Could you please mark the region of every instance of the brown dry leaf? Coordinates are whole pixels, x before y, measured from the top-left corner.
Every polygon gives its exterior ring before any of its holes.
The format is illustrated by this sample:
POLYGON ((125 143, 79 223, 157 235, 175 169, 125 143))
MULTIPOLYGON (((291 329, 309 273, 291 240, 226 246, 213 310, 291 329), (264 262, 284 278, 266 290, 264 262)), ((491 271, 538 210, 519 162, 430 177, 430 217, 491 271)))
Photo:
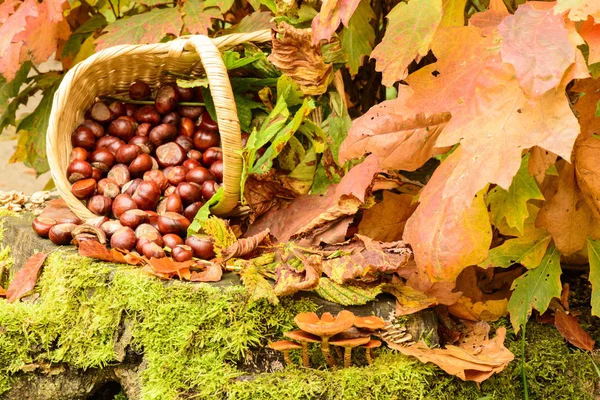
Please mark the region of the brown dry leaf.
POLYGON ((559 169, 559 178, 550 195, 539 212, 536 221, 536 227, 546 229, 552 236, 557 249, 565 256, 571 255, 584 248, 593 220, 593 215, 584 199, 575 179, 575 171, 573 165, 562 160, 557 165, 559 169))
POLYGON ((94 240, 85 240, 79 244, 79 256, 89 257, 109 262, 133 265, 141 265, 145 263, 143 258, 133 253, 123 253, 113 248, 109 250, 106 246, 94 240))
POLYGON ((298 270, 286 264, 279 267, 276 272, 276 280, 273 289, 276 296, 290 295, 302 290, 308 291, 317 287, 322 271, 322 260, 320 256, 316 255, 311 255, 301 258, 304 269, 303 271, 298 270))
POLYGON ((12 303, 18 300, 33 290, 37 281, 38 276, 48 254, 46 253, 36 253, 29 258, 23 267, 17 272, 5 293, 8 302, 12 303))
POLYGON ((469 342, 468 347, 448 345, 445 349, 430 349, 423 341, 409 347, 405 347, 391 343, 388 346, 399 351, 404 355, 413 356, 425 363, 429 362, 434 363, 450 375, 454 375, 465 381, 473 381, 481 383, 495 373, 499 373, 514 359, 514 355, 504 346, 504 342, 506 334, 506 327, 497 329, 495 338, 481 341, 473 349, 473 342, 469 342))
POLYGON ((597 156, 600 154, 600 139, 595 136, 592 136, 584 140, 578 141, 575 150, 575 166, 577 182, 582 194, 583 198, 594 215, 596 219, 600 219, 600 157, 597 156))
POLYGON ((579 135, 576 141, 576 145, 592 136, 596 133, 598 133, 598 125, 600 118, 596 116, 596 111, 597 105, 600 100, 600 80, 588 78, 589 79, 580 79, 576 80, 574 85, 570 90, 570 92, 580 93, 580 96, 574 106, 578 119, 581 130, 579 135))
POLYGON ((284 187, 274 169, 265 174, 251 174, 246 181, 244 188, 244 198, 247 204, 252 209, 251 220, 251 224, 257 218, 272 209, 276 210, 284 207, 290 203, 298 194, 284 187))
POLYGON ((237 240, 234 244, 221 251, 221 256, 223 262, 231 258, 244 256, 254 251, 263 240, 268 236, 270 232, 268 228, 252 236, 245 238, 237 240))
POLYGON ((162 258, 153 258, 147 259, 148 266, 145 270, 160 277, 168 276, 171 277, 176 275, 182 278, 182 276, 189 276, 189 268, 193 265, 193 261, 191 260, 183 262, 177 262, 172 259, 168 257, 162 258))
POLYGON ((297 29, 287 23, 283 22, 279 25, 278 30, 273 30, 272 46, 273 46, 271 54, 267 59, 283 73, 291 78, 297 83, 304 94, 309 95, 319 95, 324 93, 333 79, 333 66, 324 62, 320 47, 312 47, 312 34, 310 29, 297 29))
POLYGON ((416 208, 418 204, 413 204, 413 196, 406 194, 398 194, 388 191, 383 191, 383 200, 363 212, 363 216, 358 228, 358 232, 375 240, 386 242, 401 240, 406 222, 416 208))
POLYGON ((534 146, 530 151, 530 155, 528 167, 529 174, 535 178, 538 183, 542 183, 544 180, 546 172, 550 166, 554 164, 557 158, 557 155, 538 146, 534 146))
POLYGON ((559 332, 573 345, 579 348, 592 352, 594 348, 595 342, 590 335, 581 328, 576 318, 559 309, 556 311, 555 316, 554 323, 559 332))
POLYGON ((192 271, 190 277, 187 279, 193 282, 216 282, 221 280, 223 271, 220 265, 216 263, 210 263, 205 270, 200 272, 192 271))
POLYGON ((456 303, 463 293, 460 291, 454 291, 457 282, 432 282, 428 276, 421 271, 416 270, 407 277, 406 285, 426 294, 429 297, 435 298, 436 304, 449 305, 456 303))
POLYGON ((387 284, 383 286, 383 291, 393 295, 396 299, 396 315, 399 316, 407 315, 415 313, 436 304, 435 298, 428 297, 427 295, 409 286, 405 285, 398 279, 394 279, 391 284, 387 284))
POLYGON ((453 315, 459 318, 471 321, 495 321, 507 314, 508 299, 490 300, 473 302, 473 300, 463 295, 457 302, 449 306, 449 312, 453 315))

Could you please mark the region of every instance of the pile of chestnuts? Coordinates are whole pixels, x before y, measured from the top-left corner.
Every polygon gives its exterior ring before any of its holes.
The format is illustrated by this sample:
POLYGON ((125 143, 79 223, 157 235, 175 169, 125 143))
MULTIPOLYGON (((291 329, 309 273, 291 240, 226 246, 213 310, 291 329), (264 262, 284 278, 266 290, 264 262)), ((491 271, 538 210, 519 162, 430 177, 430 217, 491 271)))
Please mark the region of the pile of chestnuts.
MULTIPOLYGON (((223 156, 217 124, 202 106, 179 105, 179 102, 202 102, 202 93, 194 88, 183 88, 173 83, 164 85, 156 90, 153 104, 149 100, 153 94, 150 86, 142 81, 136 81, 129 87, 129 96, 134 102, 118 101, 109 102, 98 101, 86 112, 85 119, 71 135, 72 149, 67 174, 73 195, 85 203, 88 209, 99 217, 95 225, 103 231, 113 248, 128 251, 135 251, 147 257, 164 258, 166 245, 175 261, 187 261, 194 257, 209 259, 214 257, 212 241, 208 238, 199 236, 185 237, 187 229, 197 212, 218 190, 223 178, 223 156)), ((77 221, 56 221, 38 216, 34 222, 34 229, 40 236, 49 237, 55 244, 67 244, 73 239, 70 233, 76 225, 77 221)), ((244 133, 242 140, 243 145, 248 139, 244 133)))

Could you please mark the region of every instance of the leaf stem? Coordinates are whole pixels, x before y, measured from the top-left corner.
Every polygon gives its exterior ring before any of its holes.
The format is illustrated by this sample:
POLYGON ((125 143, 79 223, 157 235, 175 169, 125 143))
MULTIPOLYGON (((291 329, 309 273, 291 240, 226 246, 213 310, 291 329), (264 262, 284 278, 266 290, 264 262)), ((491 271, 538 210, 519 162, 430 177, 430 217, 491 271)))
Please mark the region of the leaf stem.
POLYGON ((201 78, 202 77, 197 76, 193 76, 185 74, 175 72, 167 71, 163 71, 164 74, 176 77, 193 80, 201 78))
POLYGON ((469 0, 469 2, 478 12, 482 12, 486 10, 480 5, 478 0, 469 0))
POLYGON ((115 16, 115 19, 119 19, 119 17, 117 13, 111 0, 108 0, 109 3, 114 16, 115 16))
MULTIPOLYGON (((156 103, 152 100, 134 100, 126 98, 115 96, 108 95, 104 95, 99 97, 104 100, 119 101, 123 103, 135 104, 140 105, 153 105, 156 103)), ((178 105, 185 106, 203 106, 206 104, 202 102, 179 102, 178 105)))
POLYGON ((525 365, 525 355, 526 333, 526 324, 522 324, 522 331, 521 354, 521 370, 523 385, 524 396, 524 400, 529 400, 529 397, 527 379, 525 365))

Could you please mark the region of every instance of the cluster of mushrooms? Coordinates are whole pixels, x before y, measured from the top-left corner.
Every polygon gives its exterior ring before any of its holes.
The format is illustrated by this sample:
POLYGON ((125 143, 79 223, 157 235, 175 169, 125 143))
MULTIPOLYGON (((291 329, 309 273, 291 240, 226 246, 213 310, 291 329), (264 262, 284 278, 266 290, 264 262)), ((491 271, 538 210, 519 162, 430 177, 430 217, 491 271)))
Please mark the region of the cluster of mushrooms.
POLYGON ((356 316, 351 311, 343 310, 334 318, 330 312, 324 312, 320 318, 313 312, 298 314, 294 320, 300 330, 284 333, 286 337, 293 340, 282 340, 268 344, 270 348, 283 353, 286 363, 292 364, 289 354, 289 350, 302 349, 302 362, 304 367, 309 367, 308 343, 321 343, 321 350, 328 365, 331 369, 337 365, 330 351, 330 345, 344 347, 344 368, 351 367, 351 348, 360 347, 366 348, 366 358, 369 366, 373 359, 372 349, 381 346, 381 341, 370 338, 375 331, 385 328, 385 323, 381 318, 373 316, 362 317, 356 316))

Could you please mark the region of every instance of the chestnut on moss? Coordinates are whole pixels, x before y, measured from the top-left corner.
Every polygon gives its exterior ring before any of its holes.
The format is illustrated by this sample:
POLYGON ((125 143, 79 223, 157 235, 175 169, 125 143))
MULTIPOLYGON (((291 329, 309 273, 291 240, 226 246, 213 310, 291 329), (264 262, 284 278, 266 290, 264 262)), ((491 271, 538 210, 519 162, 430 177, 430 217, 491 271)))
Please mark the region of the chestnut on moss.
POLYGON ((131 251, 135 246, 137 239, 133 230, 129 227, 123 227, 114 232, 110 240, 110 244, 113 248, 126 251, 131 251))

